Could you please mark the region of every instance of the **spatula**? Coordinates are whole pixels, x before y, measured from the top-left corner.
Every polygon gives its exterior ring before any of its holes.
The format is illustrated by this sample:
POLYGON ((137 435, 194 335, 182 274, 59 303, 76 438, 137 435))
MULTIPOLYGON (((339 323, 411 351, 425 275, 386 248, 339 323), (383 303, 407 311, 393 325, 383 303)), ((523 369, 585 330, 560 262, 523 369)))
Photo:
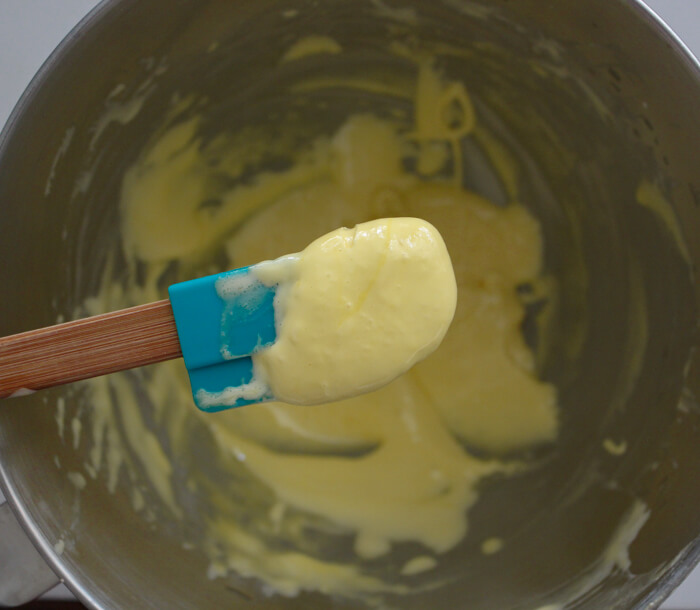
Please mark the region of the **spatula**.
POLYGON ((124 370, 182 357, 189 372, 195 404, 203 410, 214 411, 273 399, 270 391, 252 399, 242 397, 229 406, 203 407, 197 400, 197 391, 219 392, 226 388, 247 384, 253 379, 253 366, 250 354, 275 342, 276 338, 274 304, 276 286, 265 286, 251 274, 252 266, 172 285, 169 289, 169 299, 0 338, 0 398, 24 395, 34 391, 124 370), (224 295, 219 287, 224 280, 228 289, 224 295))

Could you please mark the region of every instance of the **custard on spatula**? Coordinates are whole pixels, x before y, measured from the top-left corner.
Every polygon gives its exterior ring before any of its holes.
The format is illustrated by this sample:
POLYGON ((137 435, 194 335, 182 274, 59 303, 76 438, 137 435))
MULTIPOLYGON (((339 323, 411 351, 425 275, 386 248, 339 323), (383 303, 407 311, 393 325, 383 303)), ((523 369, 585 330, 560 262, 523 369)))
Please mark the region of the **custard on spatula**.
POLYGON ((299 404, 325 403, 368 392, 387 384, 437 348, 451 323, 456 305, 456 283, 448 251, 435 227, 416 218, 389 218, 359 224, 353 229, 340 228, 314 241, 300 253, 224 273, 172 285, 169 289, 170 299, 0 339, 0 398, 183 356, 189 375, 195 402, 201 410, 214 411, 270 400, 299 404))

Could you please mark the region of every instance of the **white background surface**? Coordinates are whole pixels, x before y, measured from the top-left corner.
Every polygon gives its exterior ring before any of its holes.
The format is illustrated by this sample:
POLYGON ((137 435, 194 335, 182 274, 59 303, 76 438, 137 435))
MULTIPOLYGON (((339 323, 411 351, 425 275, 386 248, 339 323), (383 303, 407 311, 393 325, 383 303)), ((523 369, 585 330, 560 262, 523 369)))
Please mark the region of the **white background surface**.
MULTIPOLYGON (((4 124, 11 110, 31 78, 54 48, 77 22, 96 4, 97 0, 0 0, 0 125, 4 124)), ((646 0, 648 4, 673 28, 695 54, 700 56, 700 0, 646 0)), ((679 588, 662 608, 700 610, 700 567, 679 588)))

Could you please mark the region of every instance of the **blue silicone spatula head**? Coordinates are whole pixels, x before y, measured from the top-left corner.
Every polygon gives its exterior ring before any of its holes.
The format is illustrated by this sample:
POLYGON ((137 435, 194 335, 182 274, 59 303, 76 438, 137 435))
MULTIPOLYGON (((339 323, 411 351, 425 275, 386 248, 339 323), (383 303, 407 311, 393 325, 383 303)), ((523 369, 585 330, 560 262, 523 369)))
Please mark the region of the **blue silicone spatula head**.
POLYGON ((252 266, 172 285, 168 290, 185 364, 188 371, 195 404, 203 411, 212 412, 273 399, 268 387, 255 377, 251 354, 274 343, 276 338, 274 300, 276 287, 263 284, 251 272, 252 266))

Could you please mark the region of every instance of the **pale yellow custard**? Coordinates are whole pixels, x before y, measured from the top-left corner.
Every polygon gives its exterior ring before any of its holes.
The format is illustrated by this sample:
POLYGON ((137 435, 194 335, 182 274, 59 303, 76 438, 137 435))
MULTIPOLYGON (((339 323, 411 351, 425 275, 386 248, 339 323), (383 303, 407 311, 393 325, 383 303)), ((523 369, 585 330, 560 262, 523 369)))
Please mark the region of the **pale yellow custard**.
MULTIPOLYGON (((165 125, 149 142, 123 181, 121 208, 124 256, 130 273, 121 285, 107 273, 101 294, 87 305, 92 312, 162 298, 163 282, 175 269, 184 274, 212 272, 254 264, 303 250, 310 242, 327 258, 356 240, 351 230, 315 243, 320 236, 339 227, 391 218, 359 229, 381 231, 398 245, 391 267, 347 268, 347 276, 324 278, 324 265, 311 269, 312 287, 322 299, 335 301, 333 318, 324 319, 311 308, 299 320, 292 313, 292 292, 276 346, 258 359, 280 399, 293 400, 303 379, 294 368, 300 346, 319 351, 306 357, 322 381, 330 375, 321 345, 339 325, 349 337, 357 333, 353 316, 376 299, 396 299, 387 331, 393 346, 366 342, 367 358, 333 381, 347 397, 371 375, 386 381, 396 365, 390 361, 398 340, 410 355, 400 366, 417 364, 385 387, 360 396, 310 407, 278 402, 203 415, 193 407, 183 365, 172 361, 139 374, 137 389, 122 374, 86 383, 94 405, 92 427, 99 446, 85 468, 96 474, 106 459, 109 486, 114 489, 121 473, 145 472, 152 491, 176 520, 196 520, 202 536, 188 543, 209 555, 212 577, 231 572, 259 579, 268 591, 292 596, 305 589, 361 600, 380 592, 407 593, 416 590, 415 580, 434 573, 439 584, 442 555, 460 544, 468 530, 468 511, 479 498, 478 484, 491 474, 509 475, 528 466, 521 462, 480 457, 473 450, 497 456, 556 441, 558 430, 556 388, 538 378, 534 355, 521 333, 527 305, 517 289, 541 280, 543 246, 539 223, 516 198, 500 207, 461 187, 459 140, 469 136, 477 120, 464 86, 446 81, 427 59, 420 61, 414 90, 417 124, 409 132, 393 120, 368 114, 351 115, 335 133, 318 138, 296 154, 290 166, 229 187, 221 175, 240 176, 260 143, 252 132, 244 138, 225 134, 206 143, 199 134, 200 121, 196 116, 165 125), (454 272, 438 274, 433 264, 403 274, 400 243, 416 233, 406 218, 426 220, 445 240, 427 239, 441 261, 451 260, 454 272), (395 565, 396 548, 405 543, 414 545, 388 581, 381 567, 395 565), (192 516, 179 499, 188 493, 205 507, 192 516), (403 318, 405 306, 412 303, 426 315, 421 323, 403 318), (373 292, 384 272, 397 281, 389 293, 373 292), (206 437, 212 461, 196 462, 200 441, 206 437), (137 404, 137 393, 153 406, 147 419, 137 404), (343 554, 327 553, 331 540, 348 548, 343 554), (421 345, 433 347, 443 341, 431 356, 421 345), (223 269, 206 263, 216 256, 223 269), (184 469, 186 483, 176 479, 184 469)), ((329 395, 322 382, 303 387, 316 403, 329 395)), ((135 494, 134 505, 148 514, 148 503, 135 494)))
POLYGON ((456 300, 456 284, 448 252, 440 235, 430 224, 415 218, 394 218, 361 223, 352 229, 338 229, 314 241, 298 255, 256 265, 252 273, 266 285, 278 285, 275 301, 277 339, 273 345, 254 354, 253 361, 277 399, 287 403, 312 404, 334 401, 370 391, 385 385, 435 350, 442 340, 454 315, 456 300))

